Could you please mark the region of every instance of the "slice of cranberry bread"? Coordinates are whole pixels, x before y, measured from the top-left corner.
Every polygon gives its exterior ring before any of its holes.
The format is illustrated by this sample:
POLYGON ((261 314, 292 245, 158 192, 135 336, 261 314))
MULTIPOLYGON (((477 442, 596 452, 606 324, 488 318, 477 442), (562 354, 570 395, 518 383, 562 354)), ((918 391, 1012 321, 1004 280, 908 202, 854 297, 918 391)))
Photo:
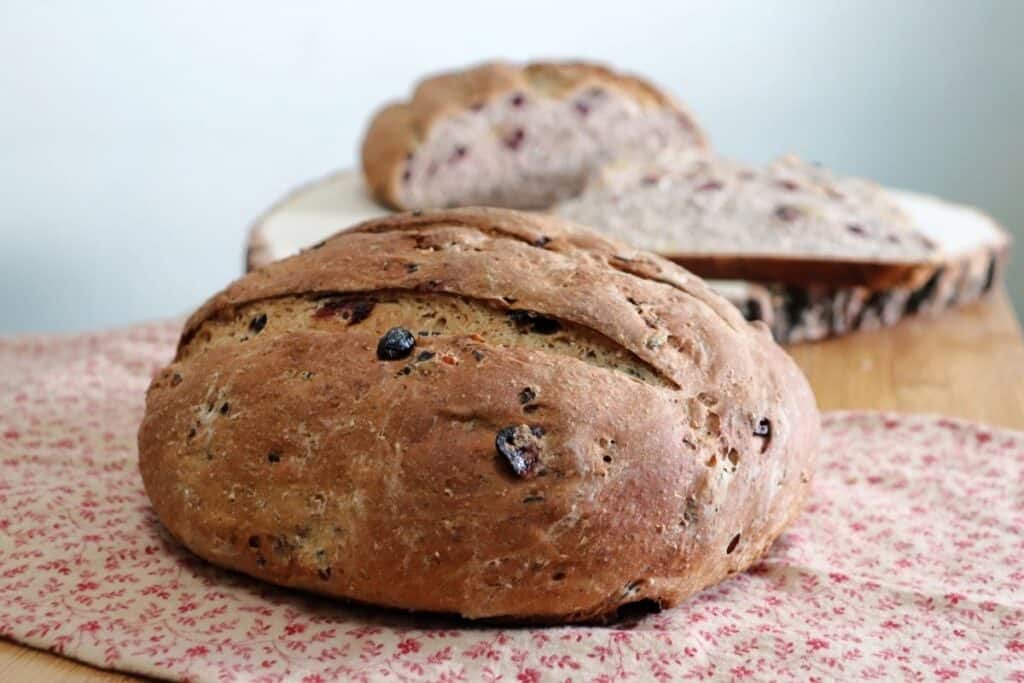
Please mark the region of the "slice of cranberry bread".
POLYGON ((665 148, 704 147, 704 136, 689 113, 665 93, 637 77, 622 75, 595 64, 538 62, 521 67, 502 63, 490 63, 425 79, 416 87, 411 100, 384 107, 372 120, 362 148, 363 171, 376 198, 395 208, 431 208, 466 205, 488 205, 515 208, 543 208, 579 192, 589 174, 602 163, 629 155, 648 157, 665 148))
POLYGON ((789 155, 759 169, 701 151, 664 153, 648 161, 613 162, 594 174, 581 196, 560 203, 554 211, 561 216, 591 226, 646 250, 660 253, 703 276, 798 284, 895 284, 906 281, 927 280, 939 250, 931 240, 915 228, 909 216, 883 188, 868 180, 835 176, 827 170, 789 155))

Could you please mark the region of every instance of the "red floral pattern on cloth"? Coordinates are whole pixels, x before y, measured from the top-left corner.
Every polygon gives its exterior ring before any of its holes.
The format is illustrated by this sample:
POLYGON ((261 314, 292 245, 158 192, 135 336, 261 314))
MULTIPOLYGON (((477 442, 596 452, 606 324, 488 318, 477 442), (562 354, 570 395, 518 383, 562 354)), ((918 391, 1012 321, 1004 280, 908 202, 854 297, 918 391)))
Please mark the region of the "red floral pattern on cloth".
POLYGON ((862 413, 826 414, 820 463, 807 511, 752 570, 705 591, 679 608, 611 627, 501 628, 359 608, 273 587, 205 564, 176 544, 161 527, 149 507, 136 466, 135 436, 148 379, 171 355, 179 325, 166 323, 74 337, 0 339, 0 635, 100 666, 173 679, 216 681, 365 681, 730 680, 895 680, 1024 681, 1024 434, 932 416, 862 413))

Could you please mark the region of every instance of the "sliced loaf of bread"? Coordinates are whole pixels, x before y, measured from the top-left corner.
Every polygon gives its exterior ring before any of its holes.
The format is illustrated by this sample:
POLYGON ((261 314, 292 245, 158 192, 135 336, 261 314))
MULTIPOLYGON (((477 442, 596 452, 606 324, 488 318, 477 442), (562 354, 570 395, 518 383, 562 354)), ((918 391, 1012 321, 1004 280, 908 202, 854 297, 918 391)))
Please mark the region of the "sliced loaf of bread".
POLYGON ((581 195, 556 205, 554 211, 559 215, 670 258, 702 276, 794 284, 891 285, 925 281, 930 275, 939 247, 915 227, 907 213, 891 195, 871 181, 838 176, 794 156, 786 156, 763 168, 755 168, 702 151, 672 152, 644 161, 614 162, 594 174, 581 195))
MULTIPOLYGON (((998 286, 1004 272, 1010 243, 1009 235, 989 217, 976 209, 901 190, 888 193, 916 231, 938 245, 939 260, 924 282, 876 288, 854 285, 755 283, 748 280, 709 280, 709 284, 739 308, 748 319, 766 321, 778 341, 786 343, 809 341, 892 324, 907 316, 933 313, 971 302, 998 286)), ((308 248, 349 225, 389 213, 372 200, 361 175, 353 171, 343 171, 305 185, 281 199, 253 224, 249 234, 246 256, 246 269, 255 269, 308 248)))
POLYGON ((418 85, 409 101, 389 105, 374 116, 362 146, 363 174, 376 197, 393 208, 409 209, 483 205, 517 208, 543 208, 579 192, 587 176, 601 164, 628 154, 646 158, 665 148, 678 149, 704 145, 704 137, 691 115, 669 96, 646 81, 593 64, 539 62, 520 67, 503 63, 491 63, 427 78, 418 85))

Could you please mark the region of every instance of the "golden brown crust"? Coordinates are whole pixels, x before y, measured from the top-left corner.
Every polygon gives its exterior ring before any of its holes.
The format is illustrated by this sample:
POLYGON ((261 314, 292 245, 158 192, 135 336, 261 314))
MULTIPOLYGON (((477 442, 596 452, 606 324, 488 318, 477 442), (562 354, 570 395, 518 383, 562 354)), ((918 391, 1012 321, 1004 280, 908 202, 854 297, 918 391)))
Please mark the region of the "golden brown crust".
POLYGON ((636 101, 646 106, 682 109, 673 99, 647 81, 637 76, 615 72, 603 65, 586 62, 536 62, 524 67, 523 72, 534 89, 548 94, 553 97, 563 97, 587 85, 594 84, 609 85, 632 95, 636 101))
POLYGON ((426 78, 417 85, 410 103, 416 114, 417 133, 421 138, 432 121, 450 112, 473 107, 492 97, 528 88, 529 84, 522 69, 500 62, 483 64, 462 71, 446 72, 426 78))
POLYGON ((361 154, 365 177, 375 199, 390 206, 396 205, 396 198, 393 193, 398 181, 397 177, 401 172, 401 165, 415 145, 417 136, 415 121, 411 106, 406 103, 391 103, 375 115, 366 134, 361 154))
POLYGON ((614 614, 621 605, 646 600, 667 607, 755 561, 800 509, 814 458, 819 423, 812 394, 793 363, 759 326, 750 326, 697 279, 669 263, 555 219, 509 211, 467 209, 395 216, 362 224, 305 253, 251 273, 205 304, 187 323, 176 360, 153 381, 139 435, 140 470, 158 516, 176 537, 208 560, 276 583, 380 605, 488 618, 578 621, 614 614), (414 353, 399 361, 381 360, 375 350, 383 333, 398 322, 417 333, 414 353), (508 427, 529 440, 537 467, 521 477, 497 444, 508 427), (581 344, 594 346, 594 354, 576 356, 581 344), (606 362, 617 353, 626 365, 606 362))
POLYGON ((674 109, 688 123, 700 144, 704 144, 704 136, 690 113, 678 102, 642 78, 615 72, 602 65, 584 62, 536 62, 521 67, 501 62, 481 64, 464 70, 448 72, 426 78, 417 85, 410 101, 389 104, 374 116, 364 138, 361 155, 364 173, 376 199, 396 209, 403 209, 397 193, 404 163, 415 150, 435 121, 447 115, 475 107, 491 99, 519 91, 533 92, 555 98, 563 98, 591 84, 615 89, 628 95, 643 106, 674 109))
POLYGON ((450 293, 487 301, 513 295, 519 308, 538 310, 588 326, 607 320, 612 306, 615 316, 630 322, 629 328, 616 331, 617 340, 642 358, 659 356, 646 346, 653 330, 626 298, 644 279, 642 296, 650 301, 654 290, 671 297, 674 317, 696 307, 715 313, 729 329, 743 329, 748 324, 734 307, 716 295, 698 278, 660 258, 632 248, 558 218, 502 209, 476 207, 403 213, 368 221, 325 241, 319 248, 272 264, 241 279, 203 305, 186 323, 182 344, 190 340, 203 320, 232 314, 235 307, 251 301, 298 294, 370 291, 383 288, 450 293), (582 262, 574 276, 578 290, 567 296, 563 285, 550 273, 524 281, 522 272, 539 253, 560 254, 582 262), (488 235, 510 238, 502 242, 503 251, 470 251, 457 260, 437 257, 439 250, 423 254, 423 245, 442 243, 447 237, 471 243, 488 235), (620 286, 627 294, 608 302, 605 287, 620 286))

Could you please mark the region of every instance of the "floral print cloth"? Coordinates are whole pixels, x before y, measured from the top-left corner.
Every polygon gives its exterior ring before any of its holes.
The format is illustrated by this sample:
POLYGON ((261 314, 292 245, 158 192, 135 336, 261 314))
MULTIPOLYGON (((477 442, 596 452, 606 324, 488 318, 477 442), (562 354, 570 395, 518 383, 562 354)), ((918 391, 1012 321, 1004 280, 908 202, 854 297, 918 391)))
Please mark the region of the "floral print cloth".
POLYGON ((607 627, 503 628, 361 608, 272 586, 210 566, 176 544, 159 525, 148 504, 137 469, 136 431, 149 378, 172 355, 178 323, 163 323, 80 336, 0 339, 0 636, 97 665, 170 679, 205 681, 454 681, 895 680, 1024 681, 1024 434, 934 416, 869 413, 826 413, 819 465, 806 511, 757 565, 671 610, 607 627))

